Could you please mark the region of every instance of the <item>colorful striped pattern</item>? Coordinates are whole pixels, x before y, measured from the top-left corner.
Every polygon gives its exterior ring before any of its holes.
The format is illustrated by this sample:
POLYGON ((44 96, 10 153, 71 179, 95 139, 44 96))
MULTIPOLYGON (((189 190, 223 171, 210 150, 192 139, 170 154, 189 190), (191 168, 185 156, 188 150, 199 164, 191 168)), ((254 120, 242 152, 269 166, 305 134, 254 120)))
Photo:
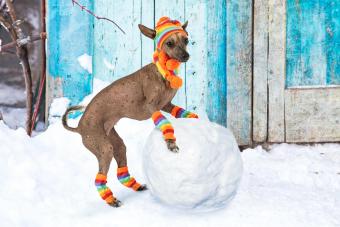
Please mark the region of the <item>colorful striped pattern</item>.
POLYGON ((198 115, 195 114, 180 107, 176 106, 172 109, 171 114, 171 115, 175 117, 176 118, 198 118, 198 115))
POLYGON ((187 34, 183 29, 180 22, 176 20, 172 20, 168 17, 161 17, 157 23, 156 28, 155 27, 156 33, 155 42, 157 49, 161 49, 163 43, 171 34, 180 32, 186 34, 187 34))
POLYGON ((116 199, 117 198, 113 197, 112 191, 106 186, 107 180, 106 182, 107 177, 105 175, 98 173, 96 176, 95 183, 97 190, 102 199, 106 201, 108 204, 112 204, 116 199))
POLYGON ((136 191, 142 186, 132 177, 130 177, 130 175, 128 171, 128 167, 127 166, 125 167, 121 167, 117 169, 117 177, 121 184, 122 184, 127 187, 131 188, 135 191, 136 191))
POLYGON ((156 111, 152 116, 153 121, 157 128, 158 128, 162 131, 164 139, 169 140, 174 140, 176 139, 174 135, 174 129, 169 121, 162 115, 160 111, 156 111))
POLYGON ((175 33, 183 33, 187 35, 186 31, 182 27, 180 22, 176 20, 172 20, 168 17, 163 17, 158 20, 155 30, 156 30, 156 35, 155 39, 156 49, 153 55, 153 62, 157 67, 158 71, 160 72, 164 79, 170 82, 171 88, 177 89, 182 86, 182 79, 178 76, 179 72, 180 62, 174 59, 170 59, 165 52, 161 49, 164 42, 168 37, 175 33))

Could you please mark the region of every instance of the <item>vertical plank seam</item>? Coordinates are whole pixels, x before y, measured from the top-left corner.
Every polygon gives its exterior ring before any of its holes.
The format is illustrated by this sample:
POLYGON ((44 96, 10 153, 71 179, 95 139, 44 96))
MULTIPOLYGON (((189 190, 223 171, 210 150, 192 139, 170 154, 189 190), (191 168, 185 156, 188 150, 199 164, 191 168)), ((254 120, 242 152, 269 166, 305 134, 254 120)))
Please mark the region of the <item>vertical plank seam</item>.
POLYGON ((287 7, 287 1, 289 0, 284 0, 283 3, 283 7, 284 11, 283 16, 284 26, 284 30, 285 30, 283 34, 285 37, 282 39, 284 40, 283 47, 284 66, 283 73, 284 80, 283 93, 283 130, 284 142, 286 142, 286 119, 286 99, 285 90, 286 86, 287 68, 287 52, 286 54, 287 48, 287 7))
MULTIPOLYGON (((250 108, 250 135, 249 142, 251 147, 253 144, 254 139, 253 137, 254 125, 253 127, 254 120, 253 122, 254 116, 254 108, 253 106, 254 102, 253 97, 254 99, 254 25, 255 7, 255 1, 257 0, 253 0, 252 3, 252 11, 251 34, 251 41, 252 39, 251 46, 251 89, 250 108)), ((227 100, 228 102, 228 97, 227 100)))
POLYGON ((267 47, 266 62, 267 62, 266 66, 266 70, 267 78, 266 76, 267 98, 267 119, 266 124, 267 122, 266 135, 266 140, 268 143, 269 139, 269 113, 270 109, 269 102, 269 88, 270 90, 269 83, 269 77, 268 73, 269 67, 268 68, 269 56, 269 50, 270 44, 269 39, 270 41, 269 22, 270 24, 269 17, 269 9, 270 5, 269 4, 269 0, 268 0, 267 5, 266 12, 267 26, 266 30, 267 36, 267 47))

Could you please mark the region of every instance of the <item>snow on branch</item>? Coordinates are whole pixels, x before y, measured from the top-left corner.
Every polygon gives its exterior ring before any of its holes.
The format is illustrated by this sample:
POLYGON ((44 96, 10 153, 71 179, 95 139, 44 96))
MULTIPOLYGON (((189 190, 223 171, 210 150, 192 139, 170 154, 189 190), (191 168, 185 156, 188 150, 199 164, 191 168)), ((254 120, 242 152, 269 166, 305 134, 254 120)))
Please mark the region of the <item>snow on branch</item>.
POLYGON ((73 5, 75 5, 75 4, 81 8, 81 9, 86 11, 88 13, 93 16, 97 19, 100 20, 104 20, 108 21, 112 23, 124 34, 126 34, 122 28, 116 23, 112 20, 108 18, 104 17, 98 16, 88 9, 83 5, 82 5, 75 0, 72 0, 73 5))

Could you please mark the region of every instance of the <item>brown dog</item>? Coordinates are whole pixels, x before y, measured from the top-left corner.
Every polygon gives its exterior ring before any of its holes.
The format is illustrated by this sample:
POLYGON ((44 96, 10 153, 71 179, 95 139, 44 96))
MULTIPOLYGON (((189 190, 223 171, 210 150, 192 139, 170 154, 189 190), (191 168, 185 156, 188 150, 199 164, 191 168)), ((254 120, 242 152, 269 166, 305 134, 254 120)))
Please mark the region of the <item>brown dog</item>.
MULTIPOLYGON (((127 168, 126 149, 124 142, 117 133, 114 127, 117 122, 123 117, 139 120, 145 120, 150 118, 155 111, 163 110, 170 113, 174 106, 171 102, 177 91, 169 86, 169 82, 163 79, 155 64, 152 63, 131 74, 112 83, 97 94, 92 100, 86 108, 80 120, 77 128, 72 128, 67 125, 67 116, 70 111, 82 109, 84 107, 78 106, 70 107, 65 113, 62 120, 64 127, 71 131, 79 133, 82 137, 82 141, 86 148, 90 150, 97 158, 99 163, 99 178, 97 174, 96 182, 101 188, 97 190, 110 190, 106 186, 106 178, 112 158, 115 158, 118 168, 127 168)), ((173 34, 167 38, 161 48, 170 58, 175 59, 180 62, 186 62, 189 58, 186 48, 188 41, 187 35, 182 32, 173 34)), ((155 30, 139 25, 139 29, 143 34, 151 39, 155 38, 156 34, 155 30)), ((106 200, 112 206, 120 206, 121 202, 115 198, 107 200, 106 196, 101 194, 102 198, 106 200)), ((169 150, 174 151, 178 150, 175 140, 168 140, 167 143, 169 150)), ((135 181, 131 177, 133 188, 137 191, 145 190, 147 186, 141 185, 135 186, 135 181)), ((187 21, 182 27, 185 32, 187 21)), ((132 188, 131 185, 122 184, 132 188)), ((129 180, 130 175, 127 173, 129 180)))

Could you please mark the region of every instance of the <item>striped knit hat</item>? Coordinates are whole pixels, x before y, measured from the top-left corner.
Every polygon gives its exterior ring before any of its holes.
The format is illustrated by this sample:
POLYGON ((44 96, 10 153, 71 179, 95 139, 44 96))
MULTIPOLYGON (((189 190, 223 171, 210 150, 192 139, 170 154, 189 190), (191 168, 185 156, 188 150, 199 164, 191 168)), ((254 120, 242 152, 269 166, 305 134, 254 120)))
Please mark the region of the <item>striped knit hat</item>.
POLYGON ((155 41, 157 48, 157 49, 161 49, 163 42, 170 36, 174 33, 178 33, 178 32, 182 33, 187 34, 185 30, 183 29, 181 24, 180 22, 176 20, 172 20, 168 17, 161 17, 157 23, 155 30, 156 30, 156 34, 155 41))

